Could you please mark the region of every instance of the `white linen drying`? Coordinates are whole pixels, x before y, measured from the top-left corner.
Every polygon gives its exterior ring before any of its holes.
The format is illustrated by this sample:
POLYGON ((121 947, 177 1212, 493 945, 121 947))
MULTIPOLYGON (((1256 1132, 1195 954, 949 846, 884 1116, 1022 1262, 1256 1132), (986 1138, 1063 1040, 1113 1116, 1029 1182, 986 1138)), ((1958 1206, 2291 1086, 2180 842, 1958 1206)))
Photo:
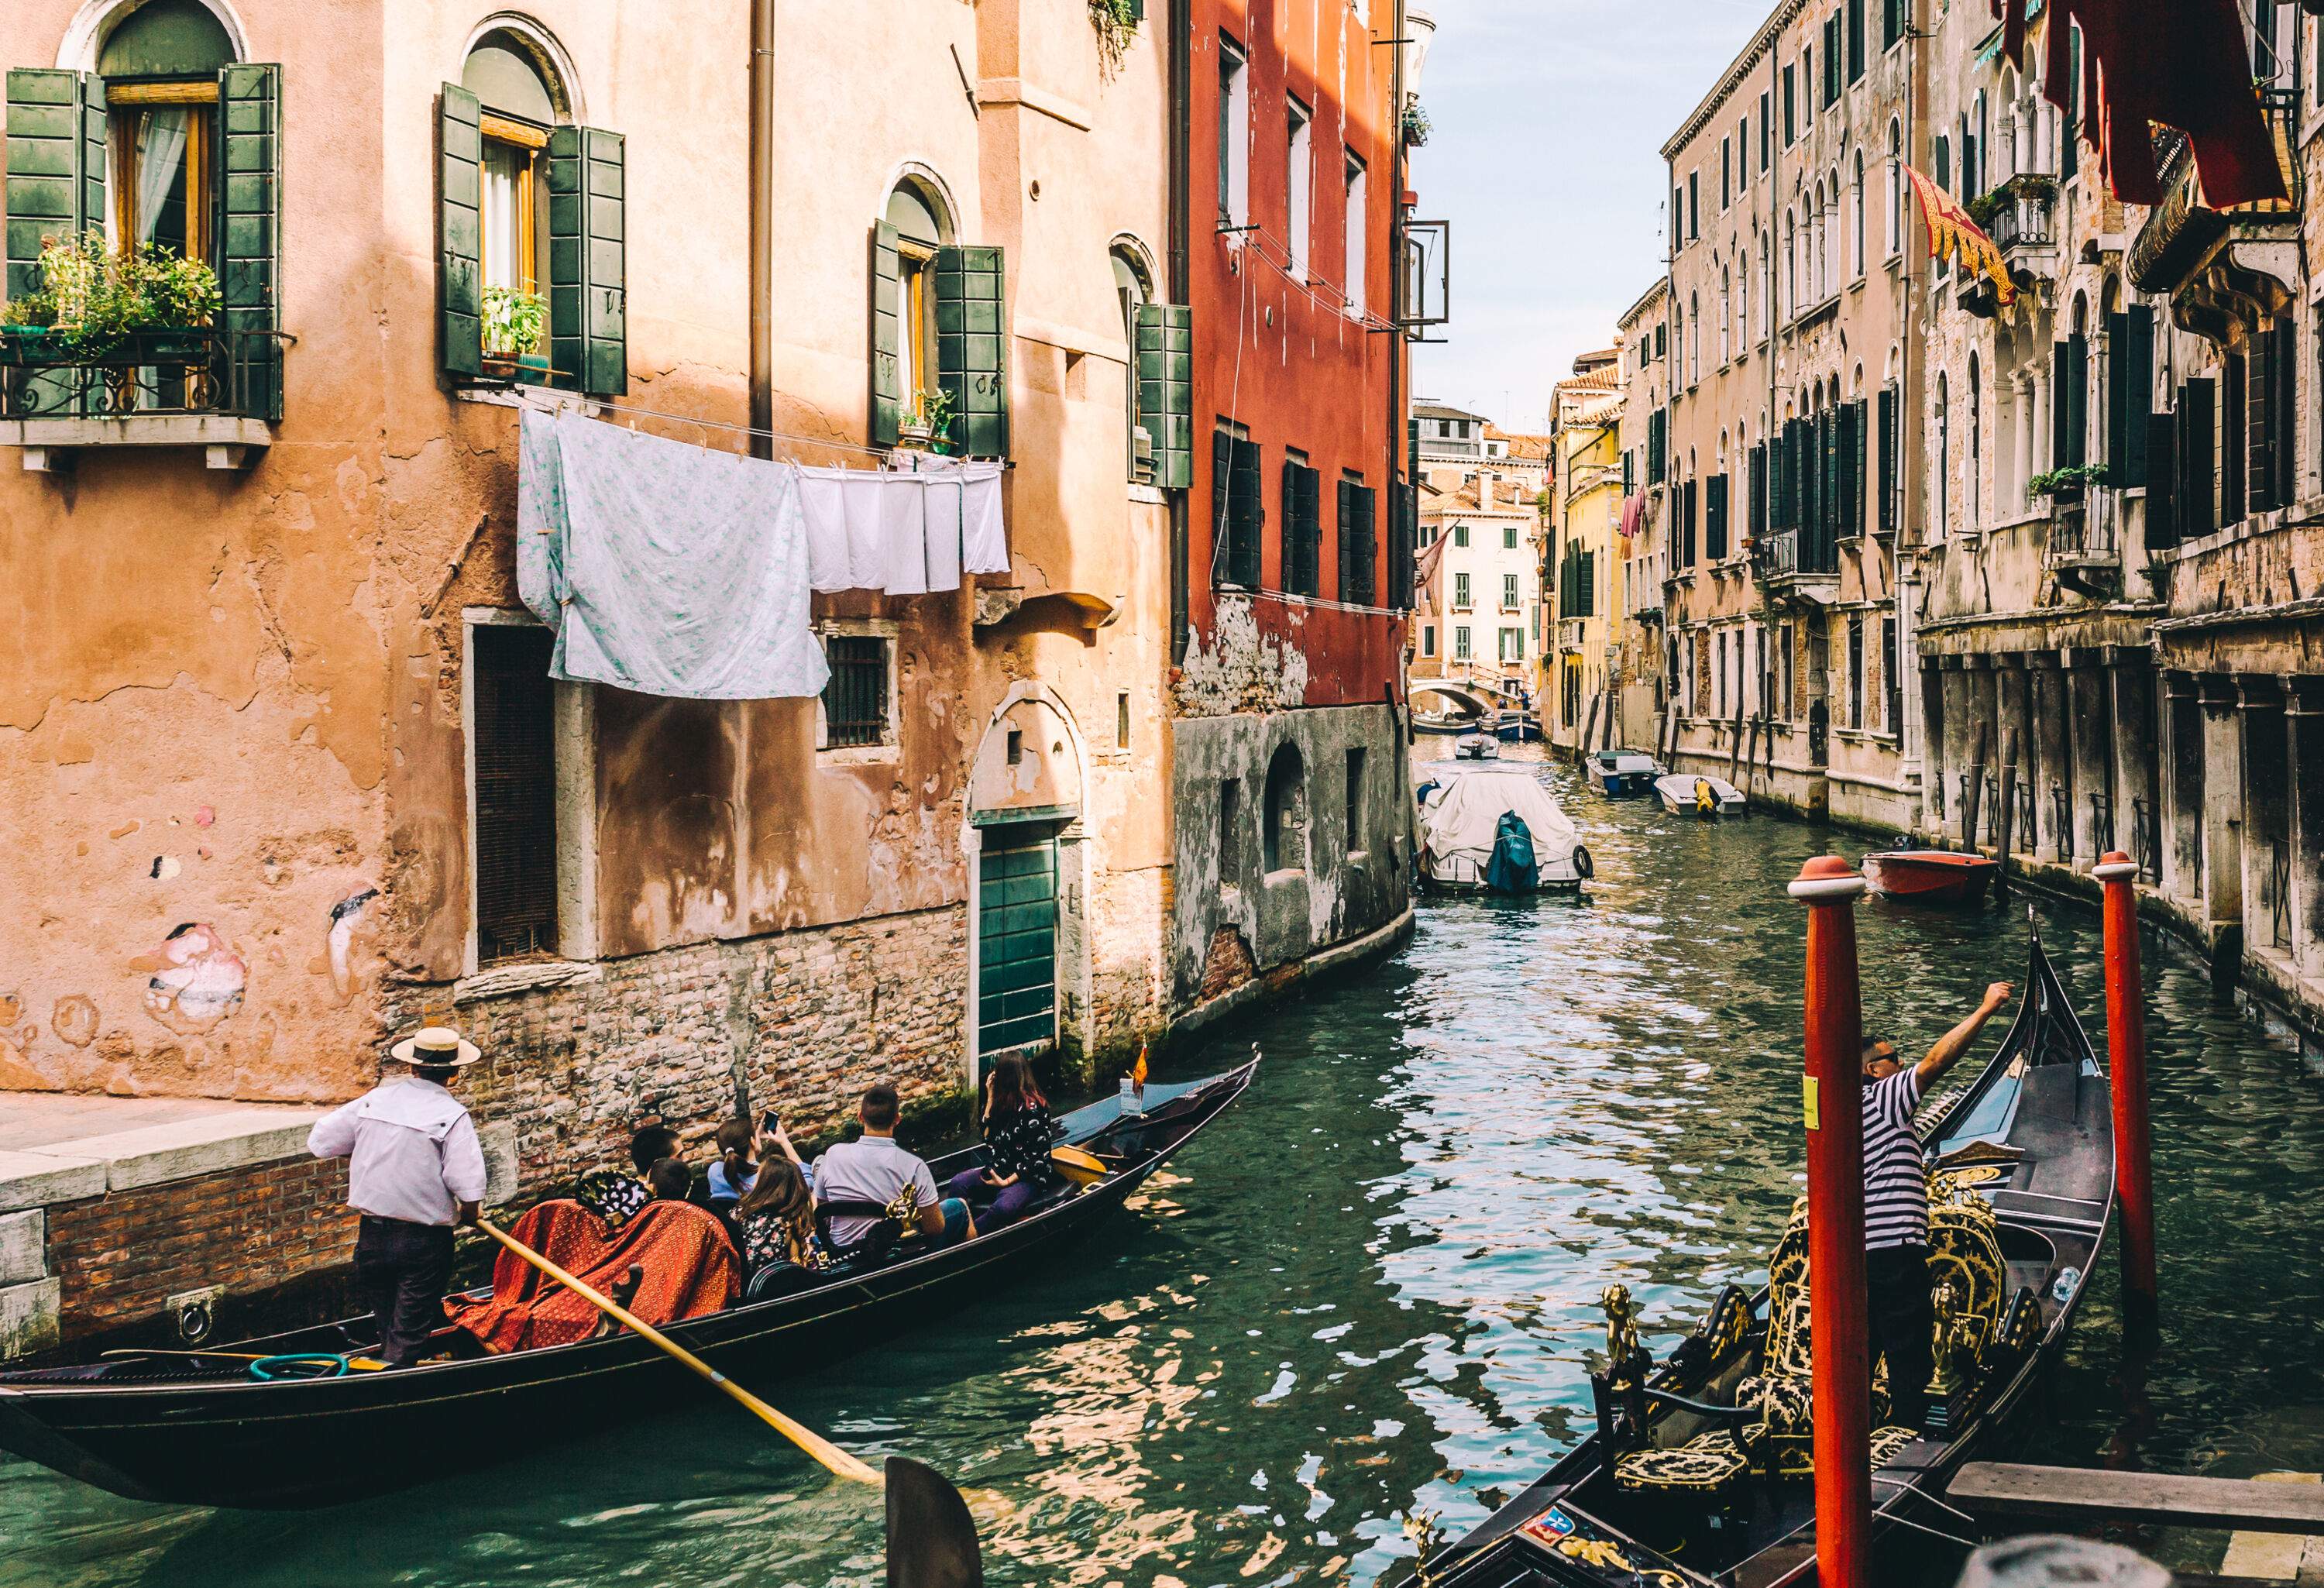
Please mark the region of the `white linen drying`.
POLYGON ((829 678, 825 654, 811 628, 808 546, 798 474, 785 466, 665 439, 573 415, 526 411, 521 423, 518 559, 520 595, 534 614, 557 632, 550 676, 683 698, 742 699, 816 696, 829 678))
POLYGON ((1010 565, 1001 507, 1001 465, 921 457, 910 471, 798 466, 813 589, 822 593, 869 587, 895 596, 955 590, 965 574, 1008 572, 1010 565))

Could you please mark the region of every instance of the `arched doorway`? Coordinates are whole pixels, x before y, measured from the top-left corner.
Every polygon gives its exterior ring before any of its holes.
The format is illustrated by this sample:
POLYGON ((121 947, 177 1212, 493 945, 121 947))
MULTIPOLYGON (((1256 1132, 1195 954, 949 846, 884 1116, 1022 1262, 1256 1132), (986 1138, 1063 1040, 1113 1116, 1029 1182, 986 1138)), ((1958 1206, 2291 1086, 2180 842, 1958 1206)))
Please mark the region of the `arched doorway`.
POLYGON ((1067 1032, 1075 1035, 1088 1008, 1086 935, 1084 928, 1086 860, 1082 826, 1084 758, 1079 731, 1064 702, 1044 686, 1019 683, 991 716, 972 767, 964 845, 970 863, 969 1047, 972 1085, 991 1056, 1016 1049, 1048 1050, 1067 1032))

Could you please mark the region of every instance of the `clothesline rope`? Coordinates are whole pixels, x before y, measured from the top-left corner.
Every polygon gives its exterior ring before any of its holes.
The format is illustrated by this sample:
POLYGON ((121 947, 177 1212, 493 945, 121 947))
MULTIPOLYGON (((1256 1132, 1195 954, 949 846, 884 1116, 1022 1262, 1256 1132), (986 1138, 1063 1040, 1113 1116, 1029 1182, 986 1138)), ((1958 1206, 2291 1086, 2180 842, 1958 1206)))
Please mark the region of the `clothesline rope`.
MULTIPOLYGON (((891 462, 900 456, 911 457, 916 470, 918 458, 924 455, 911 449, 881 448, 835 439, 815 437, 648 409, 599 398, 590 398, 589 403, 610 412, 686 423, 707 429, 861 454, 891 462)), ((553 413, 559 411, 561 405, 534 402, 520 395, 520 405, 538 412, 553 413)), ((962 464, 971 460, 945 456, 943 461, 962 464)), ((1014 460, 999 460, 1004 469, 1014 469, 1014 460)), ((706 448, 704 442, 685 442, 689 445, 706 448)))

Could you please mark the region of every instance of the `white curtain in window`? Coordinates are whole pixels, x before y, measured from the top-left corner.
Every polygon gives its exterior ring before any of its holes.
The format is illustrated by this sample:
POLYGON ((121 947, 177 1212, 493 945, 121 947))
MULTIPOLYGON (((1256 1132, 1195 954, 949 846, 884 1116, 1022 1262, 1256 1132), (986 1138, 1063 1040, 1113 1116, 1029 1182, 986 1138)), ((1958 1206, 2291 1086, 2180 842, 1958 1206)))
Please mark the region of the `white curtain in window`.
POLYGON ((137 140, 136 245, 153 243, 155 230, 171 196, 183 174, 183 163, 191 111, 184 106, 148 110, 140 119, 137 140))
POLYGON ((518 150, 506 143, 486 143, 482 163, 481 205, 483 285, 517 291, 521 284, 517 278, 518 185, 521 167, 518 150))

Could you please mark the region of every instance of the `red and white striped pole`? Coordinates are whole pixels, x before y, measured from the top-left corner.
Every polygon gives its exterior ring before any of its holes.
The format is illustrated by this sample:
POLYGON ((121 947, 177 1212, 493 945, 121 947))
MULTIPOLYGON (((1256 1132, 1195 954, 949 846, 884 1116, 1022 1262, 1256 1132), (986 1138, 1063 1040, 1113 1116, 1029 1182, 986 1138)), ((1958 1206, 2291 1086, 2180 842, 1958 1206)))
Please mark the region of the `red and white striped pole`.
POLYGON ((2121 1219, 2120 1259, 2126 1333, 2133 1338, 2150 1337, 2155 1330, 2159 1314, 2146 1063, 2145 1014, 2135 881, 2138 868, 2122 851, 2109 851, 2092 870, 2103 885, 2103 931, 2108 1059, 2116 1167, 2116 1193, 2121 1219))
POLYGON ((1870 1583, 1869 1358, 1864 1222, 1861 1018, 1854 908, 1866 885, 1862 876, 1836 855, 1808 860, 1788 892, 1808 907, 1805 980, 1805 1075, 1803 1093, 1807 1140, 1817 1568, 1819 1588, 1868 1588, 1870 1583))

